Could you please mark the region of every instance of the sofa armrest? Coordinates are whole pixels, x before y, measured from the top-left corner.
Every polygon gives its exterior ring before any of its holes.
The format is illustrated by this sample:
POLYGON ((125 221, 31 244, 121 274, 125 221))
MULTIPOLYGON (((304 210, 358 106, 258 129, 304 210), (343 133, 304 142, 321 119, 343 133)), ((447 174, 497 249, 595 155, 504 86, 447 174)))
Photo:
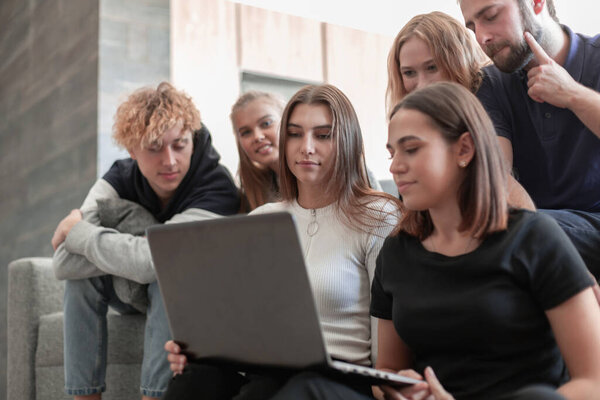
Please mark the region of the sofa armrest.
POLYGON ((54 276, 51 258, 22 258, 9 263, 8 275, 7 334, 7 364, 8 400, 18 399, 35 400, 35 353, 37 345, 37 337, 40 316, 63 310, 64 282, 58 281, 54 276))

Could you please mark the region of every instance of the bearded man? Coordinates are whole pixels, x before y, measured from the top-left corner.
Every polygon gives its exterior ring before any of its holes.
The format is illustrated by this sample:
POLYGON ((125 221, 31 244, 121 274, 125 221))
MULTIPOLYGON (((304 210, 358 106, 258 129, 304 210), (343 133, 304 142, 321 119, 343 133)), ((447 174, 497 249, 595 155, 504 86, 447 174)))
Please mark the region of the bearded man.
MULTIPOLYGON (((478 92, 478 96, 494 122, 501 147, 516 179, 511 179, 511 186, 522 186, 540 210, 554 217, 573 241, 587 265, 597 279, 600 275, 600 93, 600 35, 589 37, 574 33, 569 27, 559 24, 553 0, 458 0, 468 29, 473 30, 479 44, 495 65, 484 68, 484 80, 478 92)), ((526 205, 522 200, 512 197, 511 204, 526 205)))

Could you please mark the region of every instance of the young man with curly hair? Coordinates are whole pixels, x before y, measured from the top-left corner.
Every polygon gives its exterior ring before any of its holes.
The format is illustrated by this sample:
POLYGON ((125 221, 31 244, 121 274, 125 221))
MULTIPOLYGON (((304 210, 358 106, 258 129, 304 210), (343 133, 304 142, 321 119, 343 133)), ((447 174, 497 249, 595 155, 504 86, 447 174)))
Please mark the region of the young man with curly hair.
POLYGON ((168 324, 154 272, 148 243, 143 234, 145 227, 153 223, 174 223, 234 214, 239 208, 238 191, 228 171, 219 164, 220 157, 212 146, 209 132, 200 121, 200 114, 189 97, 165 81, 156 88, 143 88, 133 93, 117 109, 112 138, 129 152, 130 158, 116 161, 105 175, 94 184, 80 209, 74 210, 59 223, 52 240, 55 251, 53 262, 57 279, 65 279, 64 324, 65 393, 79 399, 100 399, 105 387, 107 348, 106 312, 109 306, 122 313, 145 311, 146 321, 140 392, 143 399, 161 398, 171 374, 163 349, 164 343, 170 339, 168 324))

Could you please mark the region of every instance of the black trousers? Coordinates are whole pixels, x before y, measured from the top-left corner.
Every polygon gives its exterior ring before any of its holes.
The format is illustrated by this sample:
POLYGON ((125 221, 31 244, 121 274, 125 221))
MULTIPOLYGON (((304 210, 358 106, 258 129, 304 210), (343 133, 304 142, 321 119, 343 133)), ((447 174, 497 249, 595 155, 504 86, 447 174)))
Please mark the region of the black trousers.
MULTIPOLYGON (((366 393, 359 392, 345 384, 328 379, 318 374, 308 372, 292 377, 270 400, 372 400, 372 397, 366 393)), ((504 395, 494 400, 566 400, 563 396, 556 392, 552 387, 540 385, 536 385, 526 387, 510 394, 504 395)))
POLYGON ((342 399, 346 397, 328 397, 329 392, 322 392, 326 397, 308 397, 310 392, 305 391, 303 387, 306 381, 312 387, 312 379, 320 378, 325 382, 338 386, 341 391, 364 397, 356 397, 372 400, 370 386, 351 382, 342 383, 322 377, 315 373, 307 372, 299 373, 271 370, 263 373, 241 374, 234 369, 227 367, 192 363, 186 366, 183 373, 172 378, 162 400, 183 400, 192 399, 215 400, 250 400, 283 399, 337 398, 342 399))

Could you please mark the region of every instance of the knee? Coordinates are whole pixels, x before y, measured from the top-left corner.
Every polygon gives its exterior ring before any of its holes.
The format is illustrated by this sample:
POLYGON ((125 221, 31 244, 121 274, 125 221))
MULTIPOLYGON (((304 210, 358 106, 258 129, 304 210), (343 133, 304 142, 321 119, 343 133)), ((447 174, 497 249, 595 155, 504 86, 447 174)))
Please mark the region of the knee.
POLYGON ((292 377, 289 381, 290 384, 297 385, 304 385, 309 384, 315 382, 319 382, 328 380, 318 373, 313 371, 305 371, 297 374, 292 377))
POLYGON ((291 378, 278 393, 275 399, 312 399, 310 400, 324 399, 323 393, 327 391, 323 389, 330 384, 330 381, 326 378, 319 374, 314 372, 302 372, 291 378))
POLYGON ((219 399, 229 399, 239 393, 240 387, 245 383, 245 379, 235 371, 208 365, 189 363, 181 374, 174 377, 170 380, 166 393, 163 398, 165 400, 175 399, 179 400, 188 399, 206 398, 219 399))
POLYGON ((107 302, 106 283, 99 277, 94 278, 75 280, 68 280, 65 282, 64 301, 64 306, 65 312, 79 312, 75 310, 87 309, 96 310, 104 313, 107 306, 107 302))
POLYGON ((147 285, 147 293, 148 297, 151 302, 158 301, 162 303, 162 299, 160 290, 157 281, 155 281, 147 285))

